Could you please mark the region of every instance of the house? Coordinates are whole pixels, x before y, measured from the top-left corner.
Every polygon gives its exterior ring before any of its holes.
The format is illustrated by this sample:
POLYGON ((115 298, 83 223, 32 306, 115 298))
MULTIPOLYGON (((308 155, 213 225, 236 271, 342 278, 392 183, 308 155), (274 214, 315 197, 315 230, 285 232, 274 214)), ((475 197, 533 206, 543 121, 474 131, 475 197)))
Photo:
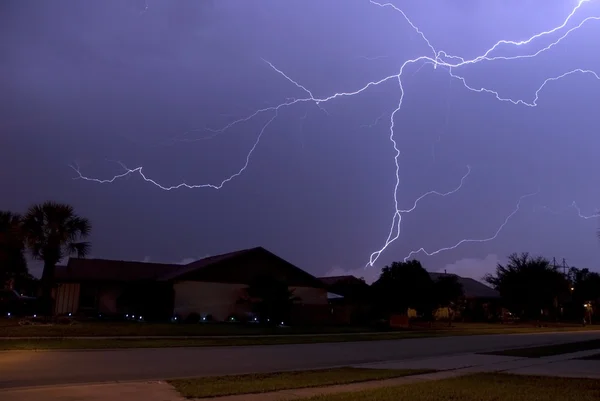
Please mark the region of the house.
POLYGON ((145 318, 162 318, 174 316, 184 319, 192 314, 211 317, 214 321, 224 321, 236 316, 249 316, 249 305, 240 304, 239 300, 245 295, 245 290, 257 277, 268 276, 287 283, 298 301, 293 313, 295 322, 307 323, 320 322, 328 319, 330 315, 326 288, 320 280, 290 263, 261 247, 257 247, 206 258, 184 265, 93 259, 81 259, 71 258, 66 266, 57 266, 55 276, 58 286, 54 293, 56 314, 76 313, 93 315, 120 316, 127 314, 144 314, 145 318))
MULTIPOLYGON (((447 275, 451 275, 457 278, 458 283, 462 285, 464 293, 464 298, 465 302, 461 317, 472 320, 488 320, 493 315, 497 313, 496 309, 498 308, 497 304, 500 299, 500 294, 492 288, 472 278, 462 277, 455 274, 431 272, 429 274, 434 283, 440 278, 447 275)), ((434 313, 436 318, 441 319, 445 319, 449 317, 449 312, 447 308, 440 308, 434 313)), ((412 317, 416 315, 415 311, 409 309, 409 316, 412 317)))
POLYGON ((319 278, 327 288, 330 294, 335 294, 338 296, 329 296, 329 302, 331 306, 332 319, 335 323, 342 324, 355 324, 366 323, 369 319, 369 314, 371 307, 370 298, 370 286, 363 280, 351 275, 339 276, 323 277, 319 278))
MULTIPOLYGON (((368 319, 369 309, 369 285, 354 276, 324 277, 320 279, 327 287, 330 292, 341 295, 342 299, 330 299, 333 317, 336 322, 343 323, 357 323, 368 319)), ((499 292, 480 282, 471 278, 454 275, 463 288, 465 301, 463 317, 475 320, 486 319, 495 312, 497 302, 500 298, 499 292)), ((448 308, 441 308, 434 312, 435 317, 439 319, 447 319, 450 314, 448 308)), ((429 275, 434 282, 448 273, 434 273, 430 272, 429 275)), ((417 312, 410 308, 407 315, 412 318, 417 317, 417 312)))

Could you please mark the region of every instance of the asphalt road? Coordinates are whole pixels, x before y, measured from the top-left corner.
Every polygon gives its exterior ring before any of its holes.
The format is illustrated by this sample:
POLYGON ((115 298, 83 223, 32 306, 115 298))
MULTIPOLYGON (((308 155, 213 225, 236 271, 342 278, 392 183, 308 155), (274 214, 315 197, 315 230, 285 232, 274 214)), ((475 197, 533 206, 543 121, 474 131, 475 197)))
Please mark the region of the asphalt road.
POLYGON ((179 377, 201 376, 318 368, 436 356, 579 341, 600 337, 600 331, 590 332, 571 332, 531 334, 468 336, 366 342, 236 347, 184 348, 60 351, 0 351, 0 388, 9 388, 33 386, 136 380, 155 380, 179 377))

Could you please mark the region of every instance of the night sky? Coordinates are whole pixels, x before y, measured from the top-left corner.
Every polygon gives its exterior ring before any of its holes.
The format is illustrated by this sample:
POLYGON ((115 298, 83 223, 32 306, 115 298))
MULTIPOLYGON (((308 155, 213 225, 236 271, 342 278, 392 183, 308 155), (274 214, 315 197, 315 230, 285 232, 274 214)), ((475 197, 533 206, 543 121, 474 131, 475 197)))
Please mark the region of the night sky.
MULTIPOLYGON (((308 95, 268 65, 266 60, 320 98, 359 90, 369 83, 397 73, 406 60, 433 53, 399 12, 360 0, 144 0, 78 1, 3 0, 0 5, 0 208, 23 212, 31 203, 53 200, 70 203, 93 223, 92 257, 176 263, 261 245, 315 275, 354 274, 371 280, 385 264, 402 259, 422 246, 430 253, 468 239, 491 239, 524 195, 532 193, 492 241, 467 243, 432 256, 415 254, 429 271, 445 270, 480 278, 512 252, 527 251, 597 270, 599 265, 598 218, 580 218, 573 202, 589 217, 599 208, 600 81, 590 74, 573 74, 545 85, 534 107, 498 101, 492 93, 472 93, 445 68, 419 62, 406 67, 403 74, 404 103, 395 117, 395 138, 400 150, 398 208, 409 209, 420 195, 433 190, 445 193, 457 188, 470 165, 471 171, 459 191, 445 197, 429 195, 410 214, 404 214, 399 239, 391 243, 372 267, 364 268, 371 254, 384 246, 394 217, 395 153, 389 137, 390 116, 401 96, 397 78, 357 94, 323 103, 305 102, 282 108, 264 131, 243 172, 217 189, 209 188, 163 190, 134 173, 108 184, 81 180, 72 165, 88 178, 107 179, 126 172, 119 162, 132 169, 142 166, 144 175, 163 186, 205 184, 217 185, 242 169, 264 125, 276 114, 269 110, 219 133, 212 132, 259 110, 308 95)), ((577 4, 576 0, 397 0, 393 3, 404 11, 437 50, 470 59, 482 54, 500 39, 522 40, 560 25, 577 4)), ((555 46, 533 58, 487 61, 452 70, 472 87, 493 89, 503 97, 532 103, 545 80, 578 68, 600 71, 600 20, 589 20, 555 46)), ((600 16, 600 1, 590 0, 579 9, 564 29, 523 46, 501 45, 491 56, 533 55, 590 16, 600 16)))

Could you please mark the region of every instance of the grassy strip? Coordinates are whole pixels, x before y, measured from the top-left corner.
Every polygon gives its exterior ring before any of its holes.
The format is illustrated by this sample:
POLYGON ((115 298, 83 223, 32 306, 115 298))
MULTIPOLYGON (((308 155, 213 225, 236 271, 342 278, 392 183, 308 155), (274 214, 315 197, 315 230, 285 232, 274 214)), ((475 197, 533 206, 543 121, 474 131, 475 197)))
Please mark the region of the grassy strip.
POLYGON ((600 339, 596 339, 585 341, 568 343, 535 347, 527 348, 511 349, 486 353, 488 355, 494 355, 533 358, 537 358, 558 355, 596 349, 600 349, 600 339))
POLYGON ((295 335, 228 337, 215 337, 161 338, 61 338, 27 339, 0 339, 0 350, 32 350, 55 349, 98 349, 192 347, 225 346, 277 345, 286 344, 305 344, 372 341, 394 340, 416 338, 474 335, 523 333, 541 333, 545 331, 557 331, 550 329, 519 329, 517 330, 458 330, 404 331, 357 334, 328 334, 299 336, 295 335))
POLYGON ((282 390, 335 385, 387 379, 432 372, 431 370, 387 370, 352 368, 337 368, 338 369, 302 371, 213 377, 207 377, 191 379, 182 379, 169 381, 182 396, 189 398, 201 398, 233 395, 262 393, 282 390))
MULTIPOLYGON (((285 328, 223 323, 219 324, 179 324, 120 322, 79 322, 72 325, 42 325, 20 326, 17 319, 0 319, 0 338, 5 337, 95 337, 118 336, 249 336, 309 334, 338 334, 377 333, 377 329, 366 327, 331 326, 313 327, 291 327, 285 328)), ((600 329, 600 326, 588 326, 559 324, 547 327, 535 327, 531 324, 510 325, 478 323, 455 323, 452 328, 443 322, 436 322, 430 327, 413 328, 410 332, 419 331, 449 333, 453 336, 457 333, 474 334, 528 333, 550 331, 574 331, 600 329)))
POLYGON ((0 340, 0 350, 29 350, 52 349, 104 349, 127 348, 152 348, 187 347, 234 346, 270 345, 293 344, 309 344, 333 342, 369 341, 393 340, 424 337, 418 333, 392 333, 379 333, 359 335, 283 336, 272 337, 258 336, 231 338, 220 338, 216 337, 208 338, 174 338, 146 339, 142 338, 96 339, 92 338, 62 339, 20 339, 0 340))
POLYGON ((347 393, 314 397, 309 399, 313 401, 447 401, 451 400, 470 401, 596 401, 600 399, 600 380, 525 376, 502 374, 478 374, 475 375, 437 381, 411 384, 400 386, 354 393, 347 393))

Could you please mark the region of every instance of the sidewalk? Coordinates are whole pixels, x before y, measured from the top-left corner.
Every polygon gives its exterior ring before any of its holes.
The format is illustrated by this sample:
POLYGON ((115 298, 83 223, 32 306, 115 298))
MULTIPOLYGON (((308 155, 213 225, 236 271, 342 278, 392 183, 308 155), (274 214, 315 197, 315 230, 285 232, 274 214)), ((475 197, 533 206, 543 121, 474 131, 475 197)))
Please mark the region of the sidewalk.
POLYGON ((0 401, 58 401, 181 401, 185 400, 170 385, 165 382, 132 382, 130 383, 92 384, 84 385, 60 386, 53 386, 7 390, 0 390, 0 401))
MULTIPOLYGON (((205 401, 289 401, 307 398, 318 395, 349 392, 354 392, 413 383, 446 379, 481 372, 496 372, 550 376, 593 378, 600 379, 600 360, 578 360, 574 359, 596 354, 600 350, 589 350, 575 353, 539 358, 526 358, 472 354, 463 354, 440 357, 355 365, 355 367, 377 369, 436 369, 440 372, 384 380, 323 387, 284 390, 271 393, 249 394, 201 399, 205 401)), ((21 401, 37 401, 42 399, 48 401, 181 401, 185 400, 167 382, 131 382, 121 383, 32 388, 0 391, 0 400, 21 401)))

